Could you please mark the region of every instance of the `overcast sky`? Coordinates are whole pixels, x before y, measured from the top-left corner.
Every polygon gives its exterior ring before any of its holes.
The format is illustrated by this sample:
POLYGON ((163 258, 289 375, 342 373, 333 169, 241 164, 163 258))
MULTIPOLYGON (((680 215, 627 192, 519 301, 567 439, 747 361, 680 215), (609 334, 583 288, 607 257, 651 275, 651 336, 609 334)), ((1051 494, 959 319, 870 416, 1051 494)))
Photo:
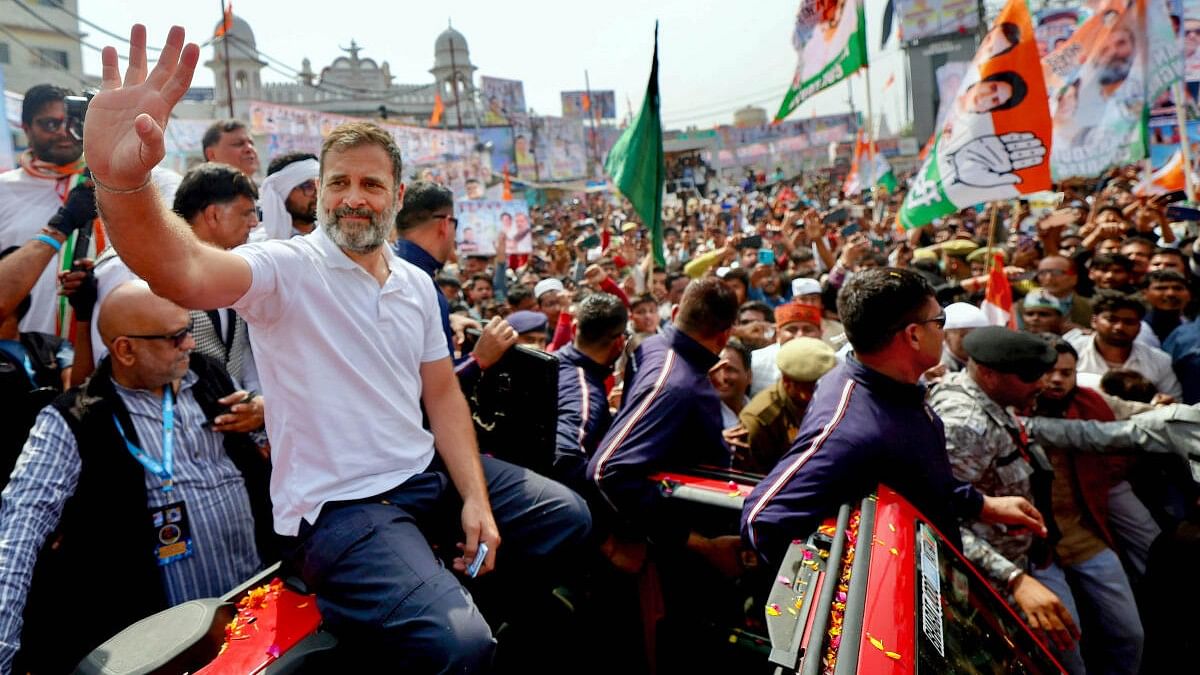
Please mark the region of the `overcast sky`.
MULTIPOLYGON (((614 89, 620 114, 640 105, 649 69, 655 19, 660 22, 660 80, 664 124, 670 128, 731 123, 733 111, 746 104, 763 105, 771 116, 777 109, 797 60, 789 40, 798 2, 794 0, 609 0, 592 4, 546 0, 453 0, 441 3, 392 3, 345 0, 319 4, 297 0, 236 0, 233 11, 252 25, 260 52, 297 69, 306 56, 317 73, 355 39, 363 56, 388 62, 397 83, 431 82, 434 42, 449 20, 466 39, 477 74, 523 80, 527 104, 543 116, 561 114, 559 91, 583 88, 586 68, 593 90, 614 89)), ((147 24, 151 45, 161 45, 171 24, 183 25, 190 41, 207 41, 220 19, 220 0, 79 0, 79 15, 103 28, 125 36, 134 21, 147 24)), ((893 131, 897 126, 905 79, 894 37, 883 54, 878 53, 882 0, 868 0, 867 18, 876 109, 888 116, 893 131), (896 83, 884 91, 883 84, 894 71, 896 83)), ((803 105, 792 117, 846 111, 849 87, 840 84, 803 105)), ((84 25, 87 43, 116 46, 123 55, 129 46, 84 25)), ((99 73, 99 52, 84 47, 84 70, 99 73)), ((200 66, 193 85, 212 86, 213 72, 200 66)), ((856 85, 855 104, 860 111, 866 104, 861 76, 856 85)), ((264 68, 263 81, 287 81, 285 74, 264 68)), ((212 56, 211 46, 202 51, 201 64, 212 56)))

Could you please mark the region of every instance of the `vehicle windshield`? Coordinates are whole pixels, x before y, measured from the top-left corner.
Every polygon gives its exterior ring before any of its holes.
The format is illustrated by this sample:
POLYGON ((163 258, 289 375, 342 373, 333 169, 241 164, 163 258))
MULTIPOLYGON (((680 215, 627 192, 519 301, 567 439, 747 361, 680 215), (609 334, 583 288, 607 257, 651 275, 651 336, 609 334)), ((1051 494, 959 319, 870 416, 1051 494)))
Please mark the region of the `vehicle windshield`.
POLYGON ((917 533, 918 563, 917 604, 920 608, 918 638, 918 672, 970 674, 1056 673, 1060 671, 979 577, 968 572, 964 563, 932 528, 922 523, 917 533))

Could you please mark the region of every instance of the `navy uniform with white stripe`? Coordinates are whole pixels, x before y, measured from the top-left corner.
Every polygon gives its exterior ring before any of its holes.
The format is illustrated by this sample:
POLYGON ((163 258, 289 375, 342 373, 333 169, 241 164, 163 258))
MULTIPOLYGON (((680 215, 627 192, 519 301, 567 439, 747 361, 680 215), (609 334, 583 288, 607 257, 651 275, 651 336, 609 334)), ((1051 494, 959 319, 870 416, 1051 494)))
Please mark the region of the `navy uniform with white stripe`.
POLYGON ((654 473, 700 465, 729 467, 731 456, 722 438, 720 401, 708 378, 708 371, 717 364, 720 348, 726 341, 736 313, 736 300, 717 283, 707 279, 693 282, 686 291, 674 324, 644 341, 635 354, 636 372, 627 384, 623 404, 588 468, 588 475, 623 522, 654 543, 669 547, 686 545, 690 531, 686 523, 669 517, 659 487, 646 479, 654 473))
POLYGON ((883 482, 904 496, 961 550, 958 519, 977 518, 1045 531, 1044 523, 1034 506, 1022 497, 987 497, 953 475, 948 458, 942 422, 926 403, 921 375, 940 361, 946 316, 937 302, 932 287, 914 272, 897 269, 879 269, 856 274, 838 293, 838 310, 854 352, 846 361, 820 379, 793 446, 743 504, 742 537, 767 563, 778 564, 791 540, 806 538, 843 503, 860 501, 883 482))
POLYGON ((613 418, 608 406, 605 382, 612 372, 611 367, 600 364, 581 352, 574 344, 567 344, 554 353, 559 358, 558 413, 553 477, 579 492, 586 484, 586 471, 588 462, 611 426, 613 418))
POLYGON ((925 387, 892 379, 850 358, 820 379, 795 442, 767 477, 754 490, 744 506, 742 531, 745 539, 767 561, 778 562, 792 540, 809 535, 826 518, 835 514, 841 503, 866 497, 883 481, 908 499, 961 550, 957 514, 978 514, 983 498, 970 484, 955 480, 946 454, 943 424, 924 401, 925 387))

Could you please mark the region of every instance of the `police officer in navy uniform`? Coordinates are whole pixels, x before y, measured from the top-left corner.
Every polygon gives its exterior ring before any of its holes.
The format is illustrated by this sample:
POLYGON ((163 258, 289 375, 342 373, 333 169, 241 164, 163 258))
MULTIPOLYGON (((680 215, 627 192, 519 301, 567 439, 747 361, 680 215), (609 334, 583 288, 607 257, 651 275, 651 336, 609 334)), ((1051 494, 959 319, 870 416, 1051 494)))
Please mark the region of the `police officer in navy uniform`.
POLYGON ((809 536, 824 519, 835 515, 840 503, 860 501, 884 482, 910 501, 961 550, 958 522, 961 517, 1025 526, 1044 534, 1046 529, 1038 510, 1023 497, 985 497, 969 484, 954 478, 947 456, 942 422, 927 405, 920 375, 940 361, 946 318, 929 284, 915 272, 888 268, 857 273, 839 292, 838 310, 854 353, 820 380, 793 446, 744 503, 741 535, 766 562, 777 565, 792 540, 809 536))

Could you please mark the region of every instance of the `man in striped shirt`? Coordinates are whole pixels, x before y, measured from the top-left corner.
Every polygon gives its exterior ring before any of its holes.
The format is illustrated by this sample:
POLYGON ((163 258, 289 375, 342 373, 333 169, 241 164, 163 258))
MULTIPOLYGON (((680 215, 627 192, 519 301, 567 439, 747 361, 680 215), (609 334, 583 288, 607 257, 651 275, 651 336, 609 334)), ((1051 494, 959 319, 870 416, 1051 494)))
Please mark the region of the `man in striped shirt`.
POLYGON ((217 361, 193 354, 187 311, 155 295, 137 280, 116 289, 105 302, 101 331, 110 353, 85 385, 66 393, 40 413, 0 502, 0 672, 67 672, 88 652, 128 625, 159 610, 191 599, 220 596, 255 573, 272 550, 267 462, 245 435, 213 432, 209 420, 225 409, 217 400, 234 390, 231 380, 217 361))

